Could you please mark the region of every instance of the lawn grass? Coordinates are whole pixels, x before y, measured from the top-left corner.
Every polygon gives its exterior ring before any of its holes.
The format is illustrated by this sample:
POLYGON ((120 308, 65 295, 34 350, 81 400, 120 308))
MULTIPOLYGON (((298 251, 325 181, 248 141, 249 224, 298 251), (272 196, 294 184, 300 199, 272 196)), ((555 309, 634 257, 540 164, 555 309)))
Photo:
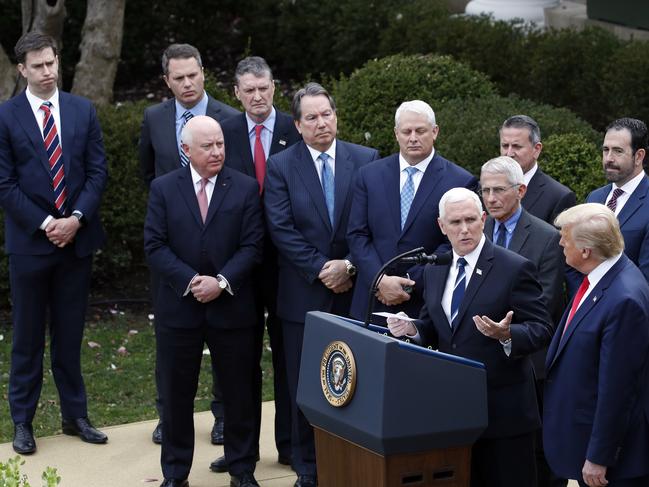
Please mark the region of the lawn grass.
MULTIPOLYGON (((154 379, 155 343, 153 325, 149 317, 149 311, 143 307, 112 307, 94 307, 89 310, 82 346, 82 367, 88 398, 89 417, 97 427, 120 424, 156 418, 155 402, 156 392, 154 379)), ((43 387, 33 426, 37 438, 61 433, 60 406, 50 367, 49 347, 45 348, 43 387)), ((10 365, 11 327, 4 324, 0 330, 0 398, 0 443, 12 440, 13 426, 9 411, 7 392, 10 365)), ((204 411, 209 409, 211 397, 211 374, 209 356, 205 355, 202 364, 195 406, 195 411, 204 411)), ((272 368, 267 335, 262 359, 263 383, 263 400, 273 400, 272 368)))

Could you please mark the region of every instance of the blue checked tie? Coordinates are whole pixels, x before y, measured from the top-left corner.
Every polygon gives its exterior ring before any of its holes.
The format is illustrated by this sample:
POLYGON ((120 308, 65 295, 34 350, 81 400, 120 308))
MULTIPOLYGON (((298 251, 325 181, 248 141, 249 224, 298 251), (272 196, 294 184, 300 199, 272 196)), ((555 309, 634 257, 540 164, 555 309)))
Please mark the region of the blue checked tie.
POLYGON ((458 271, 452 296, 451 307, 451 327, 455 326, 454 322, 457 316, 466 288, 466 279, 465 266, 467 263, 463 257, 460 257, 457 262, 458 271))
MULTIPOLYGON (((189 163, 189 159, 182 148, 182 144, 179 144, 179 152, 180 154, 181 166, 186 167, 189 163)), ((189 120, 192 119, 194 115, 188 110, 182 114, 183 121, 181 127, 181 134, 182 130, 189 120)))
POLYGON ((506 241, 506 229, 505 225, 501 223, 498 230, 497 235, 497 239, 496 243, 497 245, 502 247, 507 248, 506 241))
POLYGON ((322 163, 322 181, 321 181, 329 217, 332 227, 334 220, 334 175, 329 163, 329 156, 325 153, 321 153, 318 159, 320 159, 322 163))
POLYGON ((401 228, 402 230, 407 219, 408 215, 415 193, 414 182, 413 177, 415 173, 419 170, 415 167, 410 166, 404 169, 407 172, 408 176, 401 191, 401 228))

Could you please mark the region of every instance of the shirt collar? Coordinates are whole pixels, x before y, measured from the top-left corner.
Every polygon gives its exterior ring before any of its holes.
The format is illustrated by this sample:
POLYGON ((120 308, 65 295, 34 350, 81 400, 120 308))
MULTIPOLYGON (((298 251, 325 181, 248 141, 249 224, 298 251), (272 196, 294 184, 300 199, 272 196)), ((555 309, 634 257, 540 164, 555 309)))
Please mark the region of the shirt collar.
POLYGON ((486 240, 484 234, 483 234, 478 244, 474 250, 463 256, 459 256, 453 249, 453 266, 456 267, 457 265, 457 261, 460 257, 464 257, 471 269, 476 269, 477 261, 484 246, 486 240))
MULTIPOLYGON (((268 131, 272 133, 275 125, 276 112, 273 106, 271 112, 269 115, 260 125, 263 125, 268 131)), ((254 133, 256 125, 259 125, 259 124, 251 119, 247 112, 245 112, 246 122, 247 120, 248 134, 254 133)))
MULTIPOLYGON (((431 161, 435 154, 435 149, 433 148, 430 155, 420 162, 412 167, 416 167, 420 172, 424 173, 431 161)), ((400 173, 405 169, 411 165, 409 164, 400 152, 399 154, 399 167, 400 173)))
POLYGON ((200 116, 205 115, 207 111, 208 99, 206 92, 204 92, 203 96, 199 102, 191 108, 186 108, 175 98, 175 116, 176 120, 180 119, 185 112, 185 111, 189 111, 194 116, 200 116))
POLYGON ((531 180, 536 173, 538 169, 538 165, 536 162, 533 167, 528 171, 524 174, 524 182, 526 186, 529 186, 529 184, 531 180))
POLYGON ((601 263, 596 267, 588 274, 589 288, 590 289, 594 288, 597 284, 621 257, 623 253, 621 253, 613 257, 607 259, 601 263))
POLYGON ((38 111, 43 102, 49 101, 52 105, 55 110, 60 110, 59 101, 59 93, 57 88, 53 94, 49 99, 42 99, 33 94, 27 86, 26 95, 28 102, 32 108, 34 112, 38 111))
POLYGON ((632 194, 644 178, 645 174, 644 170, 637 175, 622 186, 618 186, 616 183, 612 183, 613 185, 612 189, 620 188, 628 195, 632 194))
MULTIPOLYGON (((194 187, 199 183, 202 178, 190 163, 189 165, 192 179, 194 187)), ((208 182, 209 180, 214 185, 218 176, 218 172, 215 176, 208 178, 208 182)))
MULTIPOLYGON (((331 145, 325 152, 331 159, 335 161, 336 147, 336 140, 335 137, 331 145)), ((322 152, 317 150, 306 144, 306 146, 309 151, 314 162, 314 164, 322 152)))

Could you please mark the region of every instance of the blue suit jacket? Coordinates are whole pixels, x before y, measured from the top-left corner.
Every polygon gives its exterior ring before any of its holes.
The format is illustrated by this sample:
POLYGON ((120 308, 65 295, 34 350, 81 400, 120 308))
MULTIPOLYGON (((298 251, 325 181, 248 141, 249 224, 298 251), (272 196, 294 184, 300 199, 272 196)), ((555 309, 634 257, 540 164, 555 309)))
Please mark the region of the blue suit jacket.
POLYGON ((494 245, 487 239, 478 259, 476 268, 469 282, 458 312, 456 325, 452 330, 442 307, 441 302, 450 266, 424 266, 425 301, 418 319, 415 323, 424 344, 443 352, 476 360, 485 364, 487 373, 488 414, 489 422, 483 438, 503 438, 531 432, 540 427, 540 421, 530 354, 541 349, 550 342, 553 330, 548 312, 542 297, 542 289, 535 276, 536 272, 534 265, 526 259, 510 251, 494 245), (514 312, 511 327, 512 343, 511 355, 507 356, 498 340, 484 336, 477 328, 471 317, 485 315, 496 321, 502 320, 510 309, 514 312))
MULTIPOLYGON (((48 159, 41 132, 24 92, 0 105, 0 203, 5 212, 5 250, 8 254, 45 255, 54 252, 55 247, 39 227, 48 215, 60 217, 55 207, 48 159)), ((85 223, 78 231, 73 243, 76 255, 82 257, 89 255, 104 243, 105 235, 101 226, 98 210, 107 179, 107 170, 101 131, 94 108, 89 100, 59 91, 61 123, 59 134, 61 139, 65 176, 68 215, 73 209, 84 213, 85 223)))
POLYGON ((376 150, 337 140, 335 163, 335 203, 333 228, 330 222, 323 192, 313 160, 304 141, 268 158, 264 194, 264 199, 268 228, 278 251, 279 275, 278 300, 278 316, 283 319, 303 323, 306 312, 316 310, 347 314, 351 292, 335 294, 324 286, 317 277, 327 260, 349 258, 349 249, 345 239, 351 202, 351 181, 358 168, 379 157, 376 150))
MULTIPOLYGON (((443 250, 449 250, 448 244, 438 225, 438 202, 446 191, 454 187, 467 187, 473 190, 477 185, 477 179, 465 170, 444 158, 436 152, 422 178, 409 212, 403 231, 401 229, 399 171, 399 155, 395 154, 362 168, 357 175, 349 224, 348 239, 353 263, 358 267, 358 277, 351 308, 351 315, 358 319, 364 319, 366 310, 368 293, 371 282, 383 264, 398 254, 423 246, 428 254, 434 252, 444 244, 443 250)), ((423 266, 416 266, 408 271, 411 278, 416 281, 415 290, 410 300, 396 307, 386 307, 377 302, 375 309, 405 310, 409 314, 417 314, 423 303, 421 298, 423 266)))
MULTIPOLYGON (((253 156, 250 147, 247 122, 245 114, 241 114, 229 118, 221 124, 225 139, 226 155, 225 164, 237 170, 254 178, 256 177, 253 156)), ((276 116, 269 156, 278 153, 300 141, 301 137, 295 126, 291 116, 276 109, 276 116)))
MULTIPOLYGON (((141 176, 148 187, 153 179, 181 167, 175 121, 176 120, 175 99, 172 98, 166 101, 147 108, 144 112, 139 143, 139 155, 141 176)), ((239 111, 215 99, 208 95, 208 102, 206 115, 220 123, 229 117, 240 114, 239 111)))
POLYGON ((255 326, 256 316, 251 275, 254 267, 260 262, 263 230, 257 181, 224 166, 217 178, 205 224, 202 221, 189 167, 185 167, 155 179, 151 185, 144 231, 144 245, 148 263, 160 277, 160 287, 156 295, 156 324, 161 326, 190 328, 199 326, 206 320, 209 325, 220 328, 237 328, 255 326), (198 303, 191 294, 184 295, 191 280, 197 274, 215 276, 222 274, 228 281, 235 295, 223 291, 217 299, 207 303, 198 303))
MULTIPOLYGON (((645 175, 641 182, 631 195, 618 215, 618 219, 625 243, 625 253, 641 270, 648 282, 649 279, 649 178, 645 175)), ((607 196, 611 190, 611 183, 593 191, 587 198, 587 202, 594 202, 604 204, 607 196)))
POLYGON ((649 287, 642 274, 626 256, 622 256, 604 276, 577 310, 563 337, 562 333, 571 304, 567 309, 549 348, 546 363, 547 376, 544 397, 543 436, 545 455, 552 470, 562 478, 581 478, 581 469, 586 459, 597 464, 608 466, 607 480, 644 476, 649 473, 649 301, 649 287))

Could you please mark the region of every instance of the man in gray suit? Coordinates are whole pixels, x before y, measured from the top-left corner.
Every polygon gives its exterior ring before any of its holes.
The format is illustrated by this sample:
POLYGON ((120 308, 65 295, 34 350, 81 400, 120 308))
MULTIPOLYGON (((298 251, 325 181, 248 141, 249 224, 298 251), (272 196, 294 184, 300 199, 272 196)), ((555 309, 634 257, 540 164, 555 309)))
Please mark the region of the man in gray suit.
MULTIPOLYGON (((148 188, 154 178, 187 165, 189 161, 181 147, 181 132, 186 123, 195 116, 206 115, 220 122, 231 116, 239 114, 239 111, 209 96, 204 89, 204 74, 200 53, 196 48, 188 44, 172 44, 164 52, 162 58, 163 78, 175 97, 166 101, 147 108, 144 113, 139 144, 139 154, 141 175, 148 188)), ((211 435, 212 444, 223 444, 223 407, 220 388, 214 376, 213 391, 214 396, 211 407, 215 420, 211 435)), ((153 443, 161 444, 161 425, 159 421, 152 435, 153 443)), ((156 407, 161 418, 163 406, 159 396, 156 401, 156 407)), ((156 289, 156 276, 152 273, 152 290, 156 289)), ((156 383, 160 382, 156 369, 156 383)), ((154 302, 156 297, 154 291, 153 296, 154 302)))
MULTIPOLYGON (((485 224, 484 233, 488 239, 526 258, 536 265, 537 278, 542 287, 545 304, 551 316, 553 328, 560 321, 565 305, 564 279, 565 273, 565 259, 560 244, 560 233, 556 228, 531 214, 522 207, 521 202, 526 192, 523 172, 519 164, 512 157, 502 156, 490 160, 482 166, 480 180, 482 197, 489 215, 485 224)), ((542 408, 542 394, 545 375, 544 363, 547 347, 531 355, 534 367, 539 408, 542 408)), ((537 439, 537 478, 539 487, 554 485, 550 479, 550 471, 545 461, 541 441, 540 433, 537 439)))

